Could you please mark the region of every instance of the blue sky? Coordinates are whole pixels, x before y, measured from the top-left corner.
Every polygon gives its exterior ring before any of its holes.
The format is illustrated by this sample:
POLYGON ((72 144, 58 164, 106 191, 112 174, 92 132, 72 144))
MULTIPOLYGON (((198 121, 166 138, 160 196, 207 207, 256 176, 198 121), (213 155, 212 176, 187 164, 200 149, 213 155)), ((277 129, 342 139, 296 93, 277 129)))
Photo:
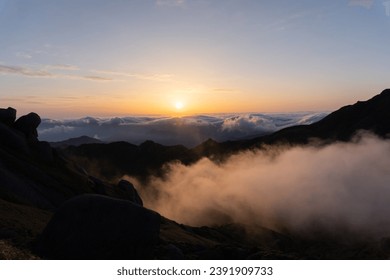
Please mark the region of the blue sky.
POLYGON ((385 0, 305 1, 237 0, 114 0, 110 1, 94 0, 0 0, 0 107, 14 106, 21 113, 36 111, 42 116, 62 118, 90 115, 103 116, 142 114, 189 114, 235 112, 268 112, 334 110, 343 105, 366 99, 388 87, 390 52, 390 4, 385 0), (177 102, 184 104, 183 108, 174 107, 177 102))

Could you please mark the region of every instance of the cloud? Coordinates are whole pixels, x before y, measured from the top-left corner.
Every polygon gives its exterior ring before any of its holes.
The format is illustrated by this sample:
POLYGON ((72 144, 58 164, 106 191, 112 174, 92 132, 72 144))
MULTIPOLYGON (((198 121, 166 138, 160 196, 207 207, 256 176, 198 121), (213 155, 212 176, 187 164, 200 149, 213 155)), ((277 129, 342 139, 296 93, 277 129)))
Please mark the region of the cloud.
POLYGON ((71 75, 60 73, 49 72, 47 69, 58 70, 71 70, 75 71, 79 69, 75 66, 67 65, 50 65, 46 66, 41 69, 37 69, 26 67, 3 65, 0 64, 0 74, 9 74, 25 76, 29 77, 44 78, 72 79, 84 80, 95 81, 113 81, 113 79, 111 78, 99 76, 89 75, 71 75))
POLYGON ((350 0, 348 4, 350 6, 359 6, 363 7, 367 9, 370 9, 372 6, 374 2, 374 0, 350 0))
POLYGON ((22 52, 17 52, 15 55, 20 58, 29 59, 33 58, 32 57, 32 55, 28 53, 22 52))
POLYGON ((310 146, 290 148, 279 147, 267 150, 244 153, 231 157, 227 162, 217 165, 206 158, 189 167, 177 163, 170 165, 165 179, 156 178, 147 186, 139 185, 146 207, 150 207, 165 216, 178 222, 196 226, 222 224, 231 222, 270 227, 276 230, 305 234, 315 230, 332 235, 351 233, 363 238, 390 236, 390 141, 376 138, 368 134, 352 143, 337 143, 325 146, 310 146))
POLYGON ((54 125, 53 127, 45 129, 40 130, 39 134, 43 136, 47 134, 60 133, 69 133, 73 131, 74 131, 75 128, 71 126, 59 125, 54 125))
POLYGON ((94 70, 94 72, 109 75, 126 77, 138 79, 143 80, 147 80, 161 82, 171 81, 173 76, 170 74, 149 74, 133 73, 121 72, 117 71, 99 70, 94 70))
POLYGON ((242 115, 240 116, 236 116, 229 118, 225 119, 222 125, 222 130, 231 132, 238 131, 254 131, 252 132, 261 131, 271 131, 275 130, 275 126, 273 121, 258 115, 242 115))
POLYGON ((56 64, 52 65, 48 65, 47 68, 52 69, 63 70, 76 71, 81 69, 77 66, 68 64, 56 64))
POLYGON ((104 77, 96 76, 84 76, 80 77, 75 77, 78 78, 84 79, 86 80, 101 81, 111 81, 114 79, 104 77))
POLYGON ((177 7, 184 6, 186 2, 186 0, 156 0, 156 5, 159 6, 164 6, 177 7))
POLYGON ((289 29, 301 20, 308 17, 317 16, 323 13, 323 8, 319 8, 321 9, 312 9, 300 11, 296 13, 290 14, 288 16, 280 18, 275 18, 275 20, 266 25, 262 26, 262 29, 267 32, 282 31, 289 29))
POLYGON ((147 116, 104 118, 86 118, 71 120, 43 120, 37 132, 46 131, 43 134, 39 133, 41 140, 52 141, 61 141, 72 137, 100 135, 101 140, 108 142, 119 141, 127 141, 135 144, 139 144, 147 140, 151 140, 166 145, 171 145, 182 144, 188 147, 193 147, 211 138, 217 141, 223 141, 248 138, 263 135, 285 127, 297 124, 309 124, 324 117, 327 113, 296 113, 292 114, 250 114, 206 115, 189 116, 180 118, 164 117, 147 117, 147 116), (49 130, 58 125, 75 128, 70 131, 49 130))
POLYGON ((237 133, 241 132, 242 133, 249 132, 254 133, 275 131, 288 126, 304 124, 309 124, 317 121, 323 118, 327 113, 297 113, 295 114, 246 114, 236 115, 229 117, 225 118, 223 122, 221 127, 223 131, 237 133))
POLYGON ((74 65, 64 64, 45 65, 40 67, 40 69, 30 68, 32 67, 26 67, 7 65, 0 64, 0 74, 10 74, 26 76, 30 77, 47 78, 70 79, 74 79, 94 81, 100 82, 105 81, 114 81, 118 79, 107 77, 108 76, 115 76, 132 78, 142 80, 146 80, 160 82, 167 82, 172 81, 173 75, 169 74, 153 74, 131 73, 115 71, 97 70, 83 71, 79 67, 74 65), (87 75, 80 73, 96 73, 101 74, 106 76, 94 75, 87 75), (72 71, 76 73, 70 74, 63 71, 72 71), (76 72, 77 70, 79 74, 76 72))
POLYGON ((43 70, 39 70, 28 68, 16 66, 0 65, 0 74, 14 74, 32 77, 53 77, 53 74, 43 70))

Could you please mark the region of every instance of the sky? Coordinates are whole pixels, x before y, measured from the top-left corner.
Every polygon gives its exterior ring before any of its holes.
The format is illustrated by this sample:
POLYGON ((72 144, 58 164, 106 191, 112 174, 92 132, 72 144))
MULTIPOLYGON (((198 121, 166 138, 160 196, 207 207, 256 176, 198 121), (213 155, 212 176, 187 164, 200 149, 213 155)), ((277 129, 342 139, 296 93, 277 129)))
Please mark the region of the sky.
POLYGON ((211 113, 256 112, 333 111, 344 105, 367 99, 387 88, 390 75, 390 1, 384 0, 296 0, 109 0, 0 0, 0 107, 15 107, 19 115, 34 111, 47 118, 71 118, 89 116, 169 115, 174 116, 211 113))

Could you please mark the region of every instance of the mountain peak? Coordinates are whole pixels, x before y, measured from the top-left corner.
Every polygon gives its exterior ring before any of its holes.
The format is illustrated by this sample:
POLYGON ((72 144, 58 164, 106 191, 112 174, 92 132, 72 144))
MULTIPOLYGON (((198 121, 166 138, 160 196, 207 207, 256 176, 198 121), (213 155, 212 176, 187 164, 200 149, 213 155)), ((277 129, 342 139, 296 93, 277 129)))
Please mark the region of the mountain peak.
POLYGON ((386 89, 381 92, 381 93, 366 101, 364 102, 371 102, 375 101, 380 102, 385 102, 383 101, 387 100, 387 103, 390 99, 390 89, 386 89))
POLYGON ((276 132, 275 135, 282 134, 286 139, 291 138, 292 134, 296 133, 300 130, 304 130, 304 139, 317 138, 332 140, 341 140, 346 141, 350 139, 360 130, 364 130, 369 131, 381 137, 386 137, 390 132, 390 89, 385 89, 379 94, 366 101, 359 101, 352 105, 345 106, 333 112, 321 120, 308 126, 300 127, 291 127, 281 131, 284 133, 276 132))

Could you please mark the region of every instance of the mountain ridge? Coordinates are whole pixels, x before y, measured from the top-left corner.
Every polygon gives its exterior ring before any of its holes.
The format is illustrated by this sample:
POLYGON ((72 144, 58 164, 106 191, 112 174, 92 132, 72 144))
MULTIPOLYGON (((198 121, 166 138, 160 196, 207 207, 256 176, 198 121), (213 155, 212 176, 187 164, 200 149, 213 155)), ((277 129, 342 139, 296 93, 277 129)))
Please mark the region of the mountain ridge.
POLYGON ((79 146, 83 144, 89 144, 100 143, 104 143, 101 140, 87 136, 83 136, 72 138, 70 138, 66 140, 57 142, 50 142, 50 145, 54 148, 65 148, 69 146, 79 146))

